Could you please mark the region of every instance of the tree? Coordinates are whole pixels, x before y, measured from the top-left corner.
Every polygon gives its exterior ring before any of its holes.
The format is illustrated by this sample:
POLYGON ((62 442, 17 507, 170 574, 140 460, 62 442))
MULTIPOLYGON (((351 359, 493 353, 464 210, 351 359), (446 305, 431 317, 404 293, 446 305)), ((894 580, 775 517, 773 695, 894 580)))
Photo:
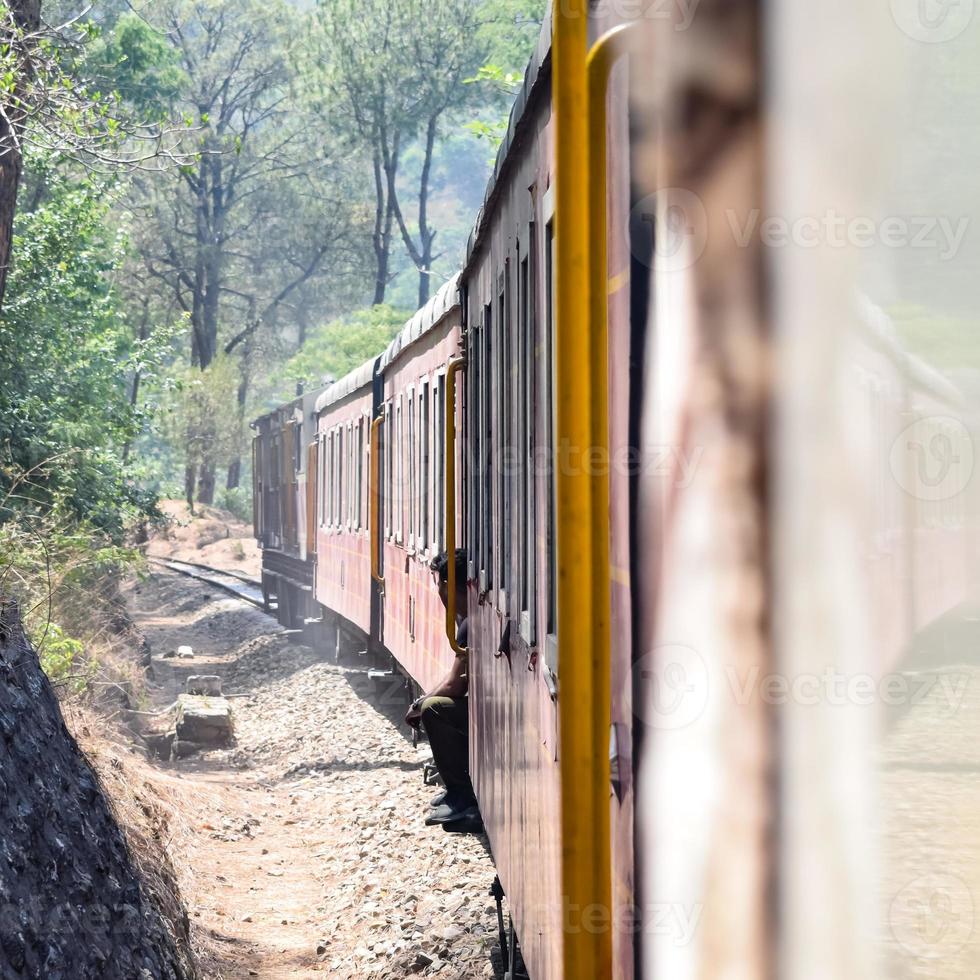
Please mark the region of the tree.
POLYGON ((375 259, 374 303, 382 303, 390 280, 392 233, 396 226, 419 275, 419 305, 428 299, 436 229, 431 224, 428 207, 432 161, 443 117, 469 103, 477 94, 462 82, 479 69, 487 54, 477 7, 469 0, 332 0, 321 4, 311 62, 319 66, 323 94, 319 104, 326 122, 346 131, 371 164, 375 204, 372 243, 375 259), (421 142, 422 162, 417 195, 417 241, 399 201, 399 177, 403 151, 413 139, 421 142))
POLYGON ((337 380, 369 359, 380 354, 404 325, 411 314, 385 304, 381 304, 342 316, 312 331, 304 347, 275 371, 272 379, 276 386, 270 400, 275 404, 289 399, 298 383, 306 386, 323 384, 326 379, 337 380))
POLYGON ((479 93, 464 83, 483 65, 488 51, 476 13, 477 9, 471 0, 439 0, 417 7, 413 19, 418 29, 406 38, 409 46, 409 63, 415 71, 419 93, 418 110, 422 133, 422 161, 417 194, 417 243, 405 220, 398 198, 396 175, 391 167, 387 170, 389 198, 406 248, 419 273, 418 306, 423 306, 428 300, 431 287, 433 248, 436 232, 429 219, 428 206, 433 158, 439 127, 445 117, 472 105, 479 93))
POLYGON ((45 471, 44 480, 25 480, 7 507, 49 507, 59 500, 76 518, 118 538, 126 508, 147 508, 150 501, 139 491, 123 458, 123 448, 143 427, 146 416, 141 402, 128 398, 128 380, 136 369, 151 377, 158 371, 174 332, 161 329, 151 340, 135 341, 113 279, 125 256, 125 241, 108 226, 107 215, 118 191, 108 179, 75 171, 55 159, 31 154, 24 186, 25 205, 16 220, 7 298, 0 322, 0 479, 0 496, 4 496, 18 473, 45 471))
MULTIPOLYGON (((174 0, 158 15, 174 44, 187 82, 177 105, 200 125, 197 162, 180 169, 175 188, 148 177, 139 181, 142 196, 151 203, 140 231, 140 245, 150 274, 158 279, 190 321, 190 362, 203 372, 221 351, 241 357, 241 381, 237 400, 242 418, 251 377, 250 363, 260 330, 276 322, 279 313, 317 277, 330 274, 327 257, 338 257, 337 268, 347 269, 353 250, 349 245, 357 218, 343 167, 318 143, 291 95, 293 76, 288 47, 302 20, 283 3, 260 3, 256 0, 174 0)), ((218 459, 207 451, 187 458, 197 460, 184 476, 189 494, 206 503, 213 500, 218 459)), ((206 433, 187 431, 187 445, 219 446, 206 433)), ((229 461, 229 484, 236 485, 240 467, 236 453, 229 461)))
POLYGON ((12 250, 13 226, 17 197, 23 170, 22 140, 28 116, 26 93, 33 71, 30 58, 40 26, 41 0, 6 0, 0 21, 0 51, 4 52, 0 62, 7 80, 0 95, 0 307, 3 302, 12 250))

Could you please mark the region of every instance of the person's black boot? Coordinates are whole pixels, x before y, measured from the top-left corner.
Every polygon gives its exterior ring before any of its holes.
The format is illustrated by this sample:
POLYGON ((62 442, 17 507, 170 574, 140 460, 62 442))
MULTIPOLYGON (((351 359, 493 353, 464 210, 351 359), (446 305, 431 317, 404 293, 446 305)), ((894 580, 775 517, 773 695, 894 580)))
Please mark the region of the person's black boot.
POLYGON ((473 794, 447 791, 444 801, 434 807, 424 821, 429 826, 448 823, 464 819, 471 819, 480 813, 475 798, 473 794))

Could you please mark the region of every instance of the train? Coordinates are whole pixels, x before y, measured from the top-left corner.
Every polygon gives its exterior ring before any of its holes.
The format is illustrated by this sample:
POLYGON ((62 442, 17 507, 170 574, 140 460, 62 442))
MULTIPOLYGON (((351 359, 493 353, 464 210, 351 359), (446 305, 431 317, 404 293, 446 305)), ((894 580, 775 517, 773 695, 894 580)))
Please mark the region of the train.
MULTIPOLYGON (((763 145, 762 7, 705 0, 683 31, 618 5, 562 2, 548 16, 518 94, 462 267, 375 357, 332 384, 305 394, 253 422, 254 532, 262 548, 264 596, 285 627, 305 630, 325 647, 349 642, 389 661, 418 693, 445 675, 455 651, 454 610, 444 611, 428 565, 441 550, 466 548, 472 777, 511 922, 509 974, 541 980, 653 977, 768 976, 777 955, 772 912, 785 858, 773 842, 793 779, 781 780, 780 725, 804 724, 795 748, 826 727, 742 679, 778 675, 786 681, 827 668, 880 680, 909 668, 975 618, 980 547, 980 494, 972 470, 979 386, 930 366, 928 353, 910 351, 885 310, 864 292, 860 274, 832 250, 821 254, 820 276, 838 284, 832 345, 806 369, 774 340, 772 282, 781 264, 758 238, 718 233, 733 210, 759 208, 774 179, 763 145), (806 629, 835 641, 793 660, 806 629), (772 375, 778 364, 800 384, 785 392, 772 375), (820 487, 819 507, 797 505, 820 487)), ((812 824, 784 824, 815 846, 836 819, 832 806, 812 824)), ((817 778, 798 796, 827 803, 817 778)))

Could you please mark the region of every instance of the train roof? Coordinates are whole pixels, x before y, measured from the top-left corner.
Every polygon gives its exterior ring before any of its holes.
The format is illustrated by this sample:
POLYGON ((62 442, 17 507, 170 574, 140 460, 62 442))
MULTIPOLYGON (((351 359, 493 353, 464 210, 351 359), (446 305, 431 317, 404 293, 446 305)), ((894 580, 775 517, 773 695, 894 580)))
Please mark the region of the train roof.
POLYGON ((525 117, 541 85, 550 78, 552 31, 552 3, 549 2, 540 34, 534 51, 526 68, 522 86, 515 99, 510 114, 506 133, 498 150, 493 172, 488 182, 483 203, 479 209, 474 227, 469 236, 464 264, 464 272, 469 266, 472 258, 480 244, 486 218, 492 209, 498 186, 502 179, 508 164, 512 150, 519 141, 523 133, 525 117))
POLYGON ((457 273, 436 292, 429 302, 413 315, 381 355, 379 366, 379 370, 384 370, 406 349, 439 324, 448 314, 453 309, 459 305, 459 274, 457 273))
POLYGON ((294 411, 300 407, 304 410, 315 411, 315 402, 327 391, 333 382, 329 384, 321 385, 277 406, 269 411, 257 417, 250 423, 250 427, 254 428, 286 411, 294 411))
POLYGON ((382 371, 405 350, 443 321, 448 314, 459 305, 458 293, 459 277, 458 273, 441 287, 431 299, 408 320, 386 349, 378 356, 373 357, 324 390, 317 400, 315 409, 318 413, 372 383, 376 373, 382 371))
POLYGON ((352 371, 329 387, 317 398, 315 410, 318 414, 328 407, 340 401, 349 395, 372 383, 378 358, 375 356, 352 371))

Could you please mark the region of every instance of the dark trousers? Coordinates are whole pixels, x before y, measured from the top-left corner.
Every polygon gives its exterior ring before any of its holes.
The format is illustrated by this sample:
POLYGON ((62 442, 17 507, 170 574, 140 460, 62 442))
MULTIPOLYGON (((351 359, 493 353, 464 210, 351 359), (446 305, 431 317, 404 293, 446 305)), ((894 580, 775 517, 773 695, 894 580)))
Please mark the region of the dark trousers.
POLYGON ((421 704, 421 721, 430 743, 434 761, 448 791, 473 796, 473 790, 469 772, 468 739, 468 698, 429 697, 421 704))

